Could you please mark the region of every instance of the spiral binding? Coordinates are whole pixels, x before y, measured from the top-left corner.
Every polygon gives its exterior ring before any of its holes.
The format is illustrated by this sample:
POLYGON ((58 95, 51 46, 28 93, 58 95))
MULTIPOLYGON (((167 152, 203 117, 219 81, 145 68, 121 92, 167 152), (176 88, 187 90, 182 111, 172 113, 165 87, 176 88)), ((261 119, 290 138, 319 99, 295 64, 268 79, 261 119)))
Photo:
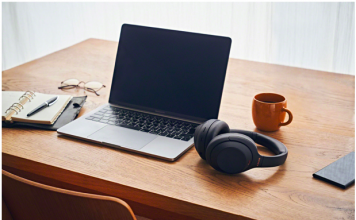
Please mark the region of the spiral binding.
POLYGON ((5 113, 6 115, 7 111, 12 110, 14 110, 16 113, 17 115, 18 113, 19 112, 15 109, 14 108, 12 105, 11 107, 6 110, 5 113))
POLYGON ((24 109, 23 105, 20 103, 14 103, 5 111, 5 115, 9 110, 14 110, 16 113, 17 114, 19 113, 17 112, 21 112, 21 108, 24 109), (18 105, 22 106, 21 107, 20 109, 18 105), (17 108, 18 110, 18 111, 15 109, 13 108, 17 108))
MULTIPOLYGON (((18 102, 15 103, 14 103, 5 111, 5 115, 8 111, 13 110, 17 113, 15 114, 17 114, 22 111, 20 110, 25 108, 24 107, 23 104, 22 104, 18 102)), ((34 96, 36 96, 34 92, 32 91, 27 91, 19 98, 20 102, 22 98, 25 98, 29 100, 30 103, 32 98, 33 100, 34 96)))
POLYGON ((24 108, 24 106, 20 103, 15 103, 12 105, 20 105, 23 110, 24 108))
POLYGON ((29 90, 25 92, 25 94, 28 93, 33 94, 31 95, 36 96, 35 93, 36 92, 30 91, 29 90))
POLYGON ((31 91, 27 91, 18 99, 21 100, 23 98, 27 98, 29 101, 30 103, 32 98, 33 99, 35 95, 35 93, 31 91), (28 97, 29 96, 31 97, 28 97))
POLYGON ((12 107, 16 108, 20 111, 18 112, 21 112, 21 109, 19 107, 14 104, 10 107, 12 107))
POLYGON ((21 112, 21 109, 17 106, 20 105, 22 109, 24 109, 23 105, 20 103, 13 103, 12 106, 9 107, 12 108, 10 107, 15 107, 20 110, 18 111, 21 112))

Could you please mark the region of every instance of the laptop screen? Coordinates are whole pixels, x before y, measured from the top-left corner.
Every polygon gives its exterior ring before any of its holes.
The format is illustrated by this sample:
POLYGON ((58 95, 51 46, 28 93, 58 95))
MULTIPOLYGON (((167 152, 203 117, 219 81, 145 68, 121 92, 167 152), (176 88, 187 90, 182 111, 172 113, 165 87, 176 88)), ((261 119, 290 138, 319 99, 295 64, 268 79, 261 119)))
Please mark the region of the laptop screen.
POLYGON ((124 24, 121 31, 111 90, 110 94, 109 103, 183 118, 201 121, 218 117, 222 93, 231 44, 231 38, 154 28, 124 24))

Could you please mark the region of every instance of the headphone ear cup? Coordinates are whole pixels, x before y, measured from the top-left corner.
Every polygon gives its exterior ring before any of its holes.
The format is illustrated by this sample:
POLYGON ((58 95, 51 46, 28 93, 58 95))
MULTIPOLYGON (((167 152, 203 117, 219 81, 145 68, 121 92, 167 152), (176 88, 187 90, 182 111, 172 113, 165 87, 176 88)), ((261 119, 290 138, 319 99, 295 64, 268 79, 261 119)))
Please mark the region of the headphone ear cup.
POLYGON ((197 142, 199 134, 199 133, 201 130, 201 128, 203 124, 202 124, 198 126, 197 126, 195 130, 194 137, 194 141, 196 149, 197 147, 197 142))
POLYGON ((223 121, 218 120, 213 124, 211 126, 209 130, 206 135, 205 142, 205 153, 208 145, 211 141, 213 139, 217 136, 223 134, 229 133, 230 131, 230 129, 227 123, 223 121))
POLYGON ((212 140, 207 147, 206 152, 206 159, 209 164, 215 169, 222 172, 230 174, 234 174, 242 172, 246 170, 249 166, 253 158, 253 153, 250 148, 256 148, 256 146, 251 138, 241 134, 234 134, 230 133, 217 136, 212 140))
POLYGON ((201 158, 205 160, 206 158, 205 151, 206 153, 206 148, 210 141, 216 136, 223 133, 227 133, 230 131, 229 127, 225 122, 215 119, 211 119, 201 125, 197 127, 194 135, 194 139, 195 147, 201 158))
POLYGON ((205 160, 205 148, 204 144, 205 142, 205 138, 206 134, 210 127, 216 120, 217 119, 211 119, 198 126, 195 131, 194 136, 194 143, 196 150, 200 156, 201 158, 205 160))

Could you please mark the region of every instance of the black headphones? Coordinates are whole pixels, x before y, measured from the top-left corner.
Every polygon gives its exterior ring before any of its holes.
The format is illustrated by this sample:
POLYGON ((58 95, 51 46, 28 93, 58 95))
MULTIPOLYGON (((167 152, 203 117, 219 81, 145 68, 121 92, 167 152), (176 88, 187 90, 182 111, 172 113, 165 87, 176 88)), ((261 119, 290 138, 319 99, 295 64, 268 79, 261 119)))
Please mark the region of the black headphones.
POLYGON ((230 130, 228 125, 223 121, 215 119, 211 119, 200 125, 195 129, 194 139, 195 147, 201 158, 205 160, 215 169, 224 173, 233 174, 239 173, 255 167, 272 167, 282 165, 286 160, 288 152, 286 146, 279 141, 265 135, 254 132, 234 129, 230 130), (263 156, 258 153, 255 142, 267 148, 277 155, 274 156, 263 156))

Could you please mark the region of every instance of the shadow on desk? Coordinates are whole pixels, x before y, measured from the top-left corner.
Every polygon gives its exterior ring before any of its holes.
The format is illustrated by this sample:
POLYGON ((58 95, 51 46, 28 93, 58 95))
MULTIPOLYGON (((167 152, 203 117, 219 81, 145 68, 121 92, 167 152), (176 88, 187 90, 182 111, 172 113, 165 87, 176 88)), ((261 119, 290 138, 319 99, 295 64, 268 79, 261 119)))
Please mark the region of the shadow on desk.
POLYGON ((275 185, 281 180, 285 174, 285 165, 280 166, 276 167, 266 168, 254 168, 239 174, 229 175, 231 174, 225 174, 216 170, 213 168, 203 160, 199 160, 196 166, 196 175, 206 180, 201 182, 206 184, 201 186, 203 191, 209 191, 220 192, 223 194, 222 197, 234 199, 238 198, 241 192, 247 193, 251 196, 262 189, 266 188, 270 185, 275 185), (264 169, 264 172, 261 172, 261 169, 264 169), (224 189, 226 189, 226 193, 224 194, 224 189), (231 189, 234 189, 232 194, 231 189))

